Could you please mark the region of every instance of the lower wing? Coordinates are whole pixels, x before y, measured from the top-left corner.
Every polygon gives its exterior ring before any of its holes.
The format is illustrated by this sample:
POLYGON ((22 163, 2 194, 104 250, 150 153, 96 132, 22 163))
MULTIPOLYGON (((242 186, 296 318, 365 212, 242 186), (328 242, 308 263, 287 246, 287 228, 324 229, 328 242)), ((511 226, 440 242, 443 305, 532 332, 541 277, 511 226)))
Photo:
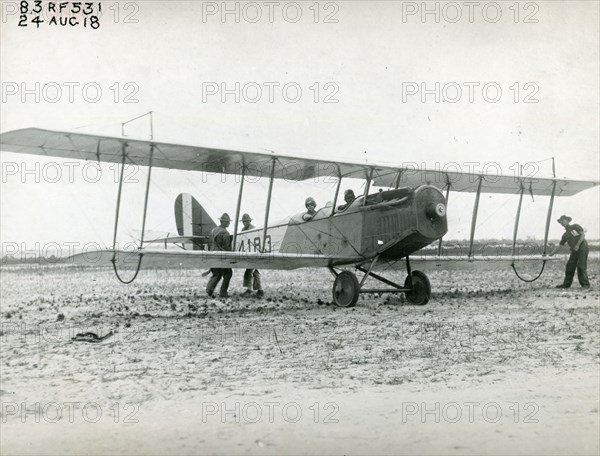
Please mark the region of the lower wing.
POLYGON ((175 250, 145 249, 133 251, 107 249, 103 250, 88 251, 69 257, 66 261, 73 264, 102 265, 108 264, 114 259, 118 266, 133 267, 137 265, 140 255, 142 256, 142 267, 183 267, 216 268, 268 269, 289 270, 308 267, 327 267, 360 262, 364 258, 356 257, 328 256, 320 254, 270 253, 248 252, 235 252, 192 250, 175 250))
POLYGON ((563 256, 552 256, 537 254, 533 255, 478 255, 470 257, 466 256, 425 256, 427 255, 420 256, 416 255, 411 257, 411 262, 419 263, 420 262, 446 263, 459 262, 498 262, 509 263, 525 262, 563 260, 563 256))

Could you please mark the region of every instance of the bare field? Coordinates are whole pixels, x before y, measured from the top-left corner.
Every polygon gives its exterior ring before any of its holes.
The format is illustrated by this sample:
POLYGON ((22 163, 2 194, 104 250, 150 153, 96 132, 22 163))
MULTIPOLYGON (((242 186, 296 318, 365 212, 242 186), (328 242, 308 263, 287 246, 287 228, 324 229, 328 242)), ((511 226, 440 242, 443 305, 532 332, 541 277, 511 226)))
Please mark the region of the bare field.
MULTIPOLYGON (((2 360, 1 364, 2 454, 213 454, 383 453, 392 454, 595 454, 599 453, 599 261, 590 261, 591 289, 552 290, 561 281, 564 262, 549 265, 541 279, 529 285, 518 280, 508 266, 467 266, 449 270, 427 269, 434 293, 428 306, 410 306, 400 297, 363 295, 354 309, 339 309, 330 305, 332 278, 326 270, 262 271, 266 294, 263 300, 240 298, 242 271, 234 271, 229 300, 205 298, 206 279, 196 270, 144 270, 131 286, 118 283, 110 269, 34 265, 3 267, 1 284, 2 360), (101 336, 113 333, 100 343, 72 342, 75 333, 93 332, 101 336)), ((387 270, 387 276, 402 283, 404 272, 387 270)), ((533 275, 535 266, 524 272, 533 275)))

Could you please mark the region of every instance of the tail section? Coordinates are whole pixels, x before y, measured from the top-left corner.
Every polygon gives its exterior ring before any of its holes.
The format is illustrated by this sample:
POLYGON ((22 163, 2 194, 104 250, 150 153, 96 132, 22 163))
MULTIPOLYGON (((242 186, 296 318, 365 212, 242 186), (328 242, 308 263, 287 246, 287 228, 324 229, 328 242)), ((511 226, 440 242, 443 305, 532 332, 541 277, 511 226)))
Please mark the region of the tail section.
POLYGON ((211 231, 217 226, 212 219, 196 199, 191 194, 183 193, 177 196, 174 207, 175 211, 175 217, 176 225, 179 236, 190 236, 202 238, 205 242, 194 242, 193 249, 203 249, 202 244, 206 244, 211 231))

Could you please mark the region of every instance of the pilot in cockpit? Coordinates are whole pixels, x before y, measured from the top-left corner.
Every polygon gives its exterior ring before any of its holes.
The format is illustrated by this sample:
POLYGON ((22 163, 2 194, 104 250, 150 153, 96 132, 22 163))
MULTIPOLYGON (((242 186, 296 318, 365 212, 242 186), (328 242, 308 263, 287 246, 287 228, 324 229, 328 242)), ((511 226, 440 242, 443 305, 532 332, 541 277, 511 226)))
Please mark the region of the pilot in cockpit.
POLYGON ((304 221, 307 221, 312 219, 316 214, 316 202, 313 197, 308 197, 305 201, 305 206, 307 210, 307 211, 302 217, 304 221))
POLYGON ((354 190, 349 189, 344 192, 344 199, 346 204, 340 205, 337 209, 338 211, 342 211, 348 208, 352 203, 355 199, 355 195, 353 191, 354 190))

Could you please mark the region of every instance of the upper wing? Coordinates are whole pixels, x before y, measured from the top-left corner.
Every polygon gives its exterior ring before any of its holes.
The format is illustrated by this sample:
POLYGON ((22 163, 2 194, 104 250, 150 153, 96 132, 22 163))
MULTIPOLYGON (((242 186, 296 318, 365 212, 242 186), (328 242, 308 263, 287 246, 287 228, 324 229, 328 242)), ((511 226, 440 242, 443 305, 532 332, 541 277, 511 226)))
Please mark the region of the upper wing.
POLYGON ((247 175, 261 177, 270 175, 271 166, 275 160, 275 178, 284 178, 288 180, 302 180, 327 175, 350 174, 356 170, 354 165, 347 165, 324 161, 283 156, 279 155, 219 149, 132 139, 29 128, 0 134, 0 149, 10 152, 108 162, 121 163, 123 152, 127 153, 127 161, 144 167, 149 165, 151 147, 154 146, 152 166, 165 168, 239 175, 245 166, 247 175))
MULTIPOLYGON (((481 178, 481 193, 490 193, 518 194, 522 189, 526 193, 534 195, 542 195, 551 196, 554 182, 556 182, 555 196, 571 196, 589 188, 599 185, 599 182, 581 180, 529 177, 493 174, 477 174, 466 172, 414 169, 409 168, 402 171, 399 180, 401 186, 416 187, 423 184, 432 185, 443 188, 449 185, 452 192, 477 192, 481 178)), ((375 185, 384 186, 391 186, 393 182, 389 179, 391 175, 387 174, 379 178, 374 178, 375 185)), ((396 174, 393 178, 397 178, 396 174)))
POLYGON ((359 261, 360 257, 354 258, 313 254, 297 254, 213 251, 191 250, 168 250, 146 249, 136 251, 109 250, 89 251, 75 255, 66 260, 71 263, 93 265, 100 265, 109 263, 115 254, 117 263, 121 266, 136 266, 140 255, 143 254, 142 266, 174 267, 231 268, 254 269, 276 269, 289 270, 306 267, 325 267, 353 263, 359 261))
POLYGON ((413 167, 396 167, 374 163, 341 163, 324 160, 292 157, 281 155, 236 151, 122 138, 29 128, 7 132, 0 135, 0 147, 5 151, 37 155, 120 163, 124 152, 129 163, 145 166, 149 165, 152 147, 154 149, 152 165, 164 168, 240 175, 243 168, 248 176, 270 176, 272 165, 274 177, 294 181, 330 176, 365 178, 372 173, 374 185, 391 187, 397 185, 414 187, 425 184, 435 185, 441 188, 449 185, 454 192, 476 192, 481 178, 481 192, 516 194, 523 190, 534 195, 550 195, 555 181, 557 196, 570 196, 599 184, 593 181, 482 174, 458 171, 431 170, 413 167))

